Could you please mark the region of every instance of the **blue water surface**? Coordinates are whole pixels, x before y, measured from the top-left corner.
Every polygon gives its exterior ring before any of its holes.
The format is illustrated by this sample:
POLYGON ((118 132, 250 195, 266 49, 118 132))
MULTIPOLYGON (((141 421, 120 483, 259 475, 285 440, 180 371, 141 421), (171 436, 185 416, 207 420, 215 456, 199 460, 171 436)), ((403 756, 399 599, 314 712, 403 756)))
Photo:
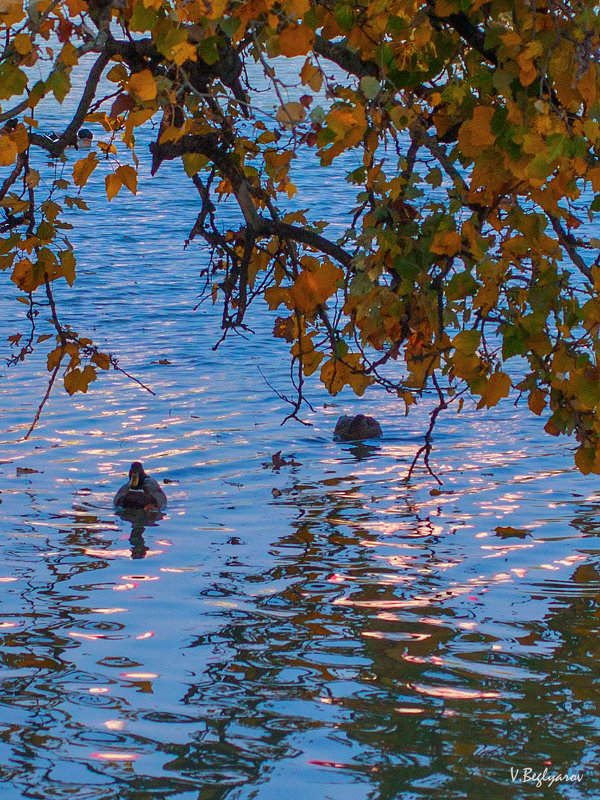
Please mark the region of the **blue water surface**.
MULTIPOLYGON (((83 192, 91 211, 72 211, 79 274, 73 289, 56 286, 62 320, 118 356, 120 365, 152 390, 152 395, 120 372, 103 373, 86 395, 54 392, 30 438, 23 440, 47 386, 45 343, 17 367, 1 367, 0 508, 0 767, 2 798, 58 800, 256 800, 412 800, 418 798, 587 798, 599 795, 598 627, 600 498, 597 477, 582 477, 572 466, 572 442, 547 436, 540 420, 509 398, 490 412, 448 411, 438 422, 432 463, 444 486, 420 468, 407 483, 407 470, 423 439, 435 398, 425 397, 406 418, 403 403, 375 389, 360 400, 346 391, 332 399, 312 380, 307 389, 315 410, 281 426, 289 408, 273 390, 292 395, 287 344, 271 336, 274 314, 257 305, 248 320, 254 335, 230 335, 219 348, 221 308, 197 304, 209 252, 199 242, 183 248, 198 211, 198 195, 179 165, 168 163, 151 179, 147 148, 153 129, 139 131, 140 183, 136 198, 124 190, 108 205, 104 197, 104 163, 83 192), (112 509, 112 496, 136 458, 163 484, 170 503, 162 516, 126 519, 112 509), (361 411, 381 419, 384 439, 362 444, 331 441, 337 416, 361 411), (275 469, 271 456, 279 450, 287 463, 275 469), (551 774, 565 779, 549 787, 551 774)), ((326 181, 310 159, 297 166, 295 206, 332 219, 341 231, 353 202, 340 158, 326 181)), ((8 335, 26 328, 8 273, 2 273, 0 356, 9 356, 8 335)), ((76 98, 46 112, 46 128, 59 127, 76 98)))

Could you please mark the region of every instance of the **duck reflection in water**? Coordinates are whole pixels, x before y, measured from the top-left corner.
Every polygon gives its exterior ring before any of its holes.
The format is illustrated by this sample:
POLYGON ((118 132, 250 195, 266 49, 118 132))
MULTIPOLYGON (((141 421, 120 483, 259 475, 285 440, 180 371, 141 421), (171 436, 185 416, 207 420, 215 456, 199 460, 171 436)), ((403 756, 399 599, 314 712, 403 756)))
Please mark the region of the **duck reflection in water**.
POLYGON ((354 456, 357 461, 360 461, 368 459, 381 452, 381 447, 378 445, 365 443, 365 442, 360 441, 353 444, 349 448, 344 448, 354 456))
POLYGON ((146 544, 144 538, 144 533, 147 527, 153 527, 157 526, 159 521, 163 518, 163 514, 159 510, 150 511, 142 509, 120 508, 117 511, 118 516, 132 525, 129 541, 131 546, 131 555, 132 559, 140 559, 145 557, 149 549, 146 544))

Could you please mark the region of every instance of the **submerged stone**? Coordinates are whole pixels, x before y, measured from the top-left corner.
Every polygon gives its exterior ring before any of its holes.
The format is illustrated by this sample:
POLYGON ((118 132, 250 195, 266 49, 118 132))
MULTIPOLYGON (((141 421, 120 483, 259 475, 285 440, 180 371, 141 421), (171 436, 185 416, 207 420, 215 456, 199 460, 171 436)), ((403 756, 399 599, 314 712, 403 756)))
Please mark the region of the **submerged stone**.
POLYGON ((354 416, 341 416, 338 420, 334 432, 334 440, 343 441, 351 441, 372 438, 379 438, 383 436, 380 424, 372 417, 361 414, 354 416))

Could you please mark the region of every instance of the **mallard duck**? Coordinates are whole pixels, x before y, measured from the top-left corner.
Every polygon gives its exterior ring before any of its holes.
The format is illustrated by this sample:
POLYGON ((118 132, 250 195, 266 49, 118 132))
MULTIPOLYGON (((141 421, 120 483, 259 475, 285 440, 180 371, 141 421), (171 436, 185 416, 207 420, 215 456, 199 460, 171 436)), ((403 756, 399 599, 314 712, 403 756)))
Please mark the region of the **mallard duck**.
POLYGON ((353 441, 371 438, 379 438, 383 436, 380 424, 372 417, 359 414, 355 416, 343 416, 338 419, 334 432, 334 440, 343 441, 353 441))
POLYGON ((129 480, 119 489, 114 498, 114 505, 119 508, 132 509, 155 510, 161 509, 167 505, 167 498, 156 480, 147 475, 144 470, 141 462, 132 462, 129 472, 129 480))
POLYGON ((76 147, 81 148, 90 148, 93 138, 93 133, 89 129, 85 128, 81 128, 77 134, 77 142, 76 147))

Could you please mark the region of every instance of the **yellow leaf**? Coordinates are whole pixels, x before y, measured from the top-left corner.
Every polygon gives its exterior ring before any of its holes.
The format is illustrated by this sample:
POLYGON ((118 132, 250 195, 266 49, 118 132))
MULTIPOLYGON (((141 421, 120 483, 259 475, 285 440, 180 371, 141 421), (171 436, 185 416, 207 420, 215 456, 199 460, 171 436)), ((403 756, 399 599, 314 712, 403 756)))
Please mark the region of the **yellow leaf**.
POLYGON ((26 185, 30 188, 35 188, 39 185, 40 179, 40 175, 38 171, 33 169, 28 169, 25 177, 25 181, 26 185))
POLYGON ((22 0, 0 0, 0 22, 7 28, 22 20, 25 15, 23 11, 23 5, 22 0))
POLYGON ((157 88, 155 80, 150 70, 146 69, 130 76, 128 83, 129 87, 142 101, 150 101, 155 99, 157 95, 157 88))
POLYGON ((32 49, 33 45, 31 39, 29 35, 25 33, 19 33, 13 38, 12 43, 16 51, 21 55, 26 55, 30 53, 32 49))
POLYGON ((430 252, 441 255, 453 256, 462 250, 462 239, 460 234, 455 231, 448 231, 436 233, 430 247, 430 252))
POLYGON ((109 173, 105 178, 105 184, 107 197, 110 202, 119 192, 123 184, 123 183, 119 176, 115 173, 109 173))
POLYGON ((477 408, 488 407, 495 406, 501 398, 508 396, 512 384, 509 376, 505 372, 497 371, 491 375, 486 384, 479 402, 477 408))
POLYGON ((343 280, 343 271, 328 260, 316 269, 304 269, 296 279, 290 290, 290 296, 296 308, 303 314, 310 314, 314 312, 317 306, 322 304, 337 291, 338 282, 343 280))
POLYGON ((102 369, 107 370, 110 368, 110 357, 104 353, 98 352, 91 356, 91 361, 95 364, 102 369))
POLYGON ((8 136, 0 136, 0 166, 8 166, 14 163, 18 153, 17 147, 14 141, 8 136))
POLYGON ((187 61, 197 61, 197 56, 196 47, 189 42, 182 42, 173 46, 171 50, 171 57, 175 64, 179 66, 183 65, 187 61))
POLYGON ((127 80, 128 76, 127 70, 123 64, 119 63, 110 69, 106 75, 106 77, 109 81, 117 83, 123 83, 127 80))
POLYGON ((60 251, 59 254, 63 275, 71 287, 74 284, 75 276, 76 258, 71 250, 60 251))
POLYGON ((115 174, 124 186, 134 195, 137 193, 137 171, 132 166, 124 165, 117 168, 115 174))
POLYGON ((494 107, 484 106, 477 106, 474 111, 471 119, 464 122, 461 126, 458 140, 460 148, 464 154, 471 157, 475 157, 491 146, 495 144, 496 138, 493 134, 491 128, 491 121, 495 111, 494 107))
POLYGON ((123 140, 129 147, 133 147, 133 129, 141 125, 153 116, 156 112, 156 108, 149 108, 136 111, 132 111, 128 114, 125 127, 125 132, 123 136, 123 140))
POLYGON ((58 57, 61 62, 67 66, 73 66, 77 64, 79 60, 76 48, 70 42, 66 42, 64 45, 62 50, 58 57))
POLYGON ((291 310, 293 306, 290 294, 290 289, 278 286, 274 286, 266 289, 264 293, 265 300, 268 304, 270 309, 273 310, 277 308, 282 304, 284 304, 291 310))
POLYGON ((227 4, 227 0, 199 0, 198 4, 200 8, 200 15, 209 19, 217 19, 223 16, 227 4))
POLYGON ((303 84, 308 85, 313 91, 317 92, 321 89, 323 81, 323 74, 320 69, 312 64, 309 59, 307 59, 300 73, 300 77, 303 84))
POLYGON ((308 377, 316 371, 320 364, 323 358, 323 353, 314 349, 313 351, 303 356, 302 364, 304 375, 308 377))
POLYGON ((73 167, 73 177, 74 183, 78 186, 83 187, 96 167, 98 166, 98 159, 94 153, 91 153, 87 156, 77 161, 73 167))
POLYGON ((95 381, 97 376, 96 371, 91 365, 86 365, 82 371, 78 368, 73 369, 66 373, 64 377, 64 385, 67 392, 71 395, 78 391, 86 393, 89 385, 93 381, 95 381))
POLYGON ((306 118, 306 112, 303 106, 298 102, 288 102, 279 108, 276 117, 277 121, 281 123, 286 128, 290 129, 301 123, 306 118))
POLYGON ((308 25, 300 24, 283 29, 279 37, 280 52, 282 56, 290 57, 304 55, 311 50, 315 39, 315 33, 308 25))
POLYGON ((48 354, 47 359, 47 368, 49 372, 52 372, 55 368, 61 361, 65 351, 60 345, 48 354))
POLYGON ((540 41, 535 40, 528 43, 522 53, 518 56, 517 61, 519 67, 520 73, 519 77, 522 85, 527 86, 531 84, 537 77, 537 70, 534 61, 535 58, 543 53, 543 47, 540 41))
POLYGON ((535 390, 530 392, 528 399, 528 405, 531 411, 538 416, 542 413, 546 406, 546 397, 545 393, 539 390, 535 390))
POLYGON ((472 354, 476 352, 481 340, 481 333, 476 330, 465 330, 458 333, 452 340, 452 346, 459 352, 467 354, 472 354))
POLYGON ((321 380, 330 394, 335 395, 346 385, 350 385, 356 394, 360 396, 364 393, 365 389, 373 382, 373 378, 367 375, 362 374, 362 366, 359 354, 347 354, 343 361, 332 358, 323 365, 320 375, 321 380))
POLYGON ((21 290, 28 293, 32 292, 44 282, 43 274, 35 274, 41 270, 35 270, 34 265, 29 258, 22 258, 15 266, 11 275, 11 279, 17 286, 21 290))

